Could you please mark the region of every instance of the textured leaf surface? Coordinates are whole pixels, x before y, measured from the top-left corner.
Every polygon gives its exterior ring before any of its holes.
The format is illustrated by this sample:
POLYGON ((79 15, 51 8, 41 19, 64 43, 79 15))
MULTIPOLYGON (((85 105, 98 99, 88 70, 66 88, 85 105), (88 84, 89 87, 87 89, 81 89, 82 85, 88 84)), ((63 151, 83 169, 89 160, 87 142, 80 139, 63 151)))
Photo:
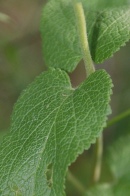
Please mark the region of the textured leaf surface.
POLYGON ((64 71, 52 69, 42 74, 23 92, 15 106, 15 107, 12 119, 12 125, 10 134, 6 136, 1 145, 0 150, 0 195, 5 196, 3 195, 15 196, 13 195, 32 196, 34 195, 39 196, 60 196, 64 195, 64 181, 67 168, 84 149, 88 149, 91 143, 95 142, 95 140, 99 135, 105 125, 108 112, 108 108, 112 84, 108 74, 103 70, 97 71, 89 76, 77 89, 72 89, 68 76, 64 71))
MULTIPOLYGON (((101 63, 106 59, 112 56, 114 52, 118 51, 120 47, 124 45, 130 38, 130 13, 129 2, 124 0, 117 1, 113 1, 95 0, 90 1, 82 0, 85 13, 87 26, 89 44, 93 61, 96 63, 101 63), (127 7, 122 6, 127 4, 127 7)), ((47 65, 61 68, 69 72, 73 71, 79 62, 82 58, 77 29, 75 21, 75 14, 70 0, 51 0, 45 7, 43 11, 41 26, 41 30, 43 42, 43 48, 45 60, 47 65)))

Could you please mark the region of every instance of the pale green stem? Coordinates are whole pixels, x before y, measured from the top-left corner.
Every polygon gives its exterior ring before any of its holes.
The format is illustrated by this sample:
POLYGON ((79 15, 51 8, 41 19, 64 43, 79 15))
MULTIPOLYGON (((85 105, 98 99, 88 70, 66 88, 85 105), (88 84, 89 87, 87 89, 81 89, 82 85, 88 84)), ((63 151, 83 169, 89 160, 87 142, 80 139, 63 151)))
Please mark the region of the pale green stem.
MULTIPOLYGON (((85 16, 82 4, 81 2, 77 2, 76 0, 72 0, 75 13, 77 27, 79 38, 80 45, 83 57, 84 63, 85 63, 85 67, 87 75, 88 76, 94 72, 95 70, 91 56, 89 46, 87 34, 87 30, 85 16)), ((101 168, 102 158, 103 144, 102 146, 103 141, 102 140, 102 136, 98 138, 95 147, 95 163, 94 168, 93 181, 98 181, 100 177, 101 168)))
POLYGON ((73 186, 79 191, 79 193, 83 195, 85 193, 86 189, 85 188, 78 180, 70 171, 68 171, 67 176, 68 181, 70 181, 73 186))
MULTIPOLYGON (((97 159, 95 160, 94 160, 93 173, 92 182, 90 183, 94 184, 92 183, 96 183, 98 182, 100 178, 101 168, 102 162, 103 146, 103 142, 102 135, 97 139, 96 143, 94 155, 94 159, 97 159)), ((111 120, 107 123, 107 127, 105 128, 107 128, 113 125, 123 119, 129 116, 130 116, 130 109, 129 109, 124 112, 120 114, 111 120)))
POLYGON ((88 76, 95 71, 95 70, 91 56, 89 47, 87 33, 86 22, 84 12, 82 5, 82 3, 81 2, 77 2, 74 0, 73 1, 73 6, 74 8, 76 21, 77 27, 79 38, 80 45, 83 57, 84 63, 85 63, 85 67, 87 75, 88 76))
MULTIPOLYGON (((72 0, 74 9, 75 10, 75 14, 77 27, 79 38, 80 45, 82 53, 86 71, 88 76, 94 72, 95 70, 91 56, 88 41, 87 33, 86 22, 83 8, 81 2, 77 2, 76 0, 72 0)), ((100 177, 102 161, 103 147, 103 140, 102 135, 96 140, 95 151, 94 156, 95 160, 92 179, 93 183, 95 183, 99 181, 100 177)), ((124 118, 129 115, 130 115, 130 110, 127 111, 108 122, 107 127, 108 127, 114 124, 120 120, 124 118)), ((76 180, 74 177, 70 177, 70 181, 72 182, 76 180)), ((75 182, 75 186, 77 186, 75 182)))
MULTIPOLYGON (((100 177, 101 170, 102 158, 103 148, 103 144, 102 140, 103 142, 102 136, 98 138, 96 142, 94 157, 96 158, 97 156, 97 158, 94 162, 93 177, 92 182, 95 183, 99 181, 100 177)), ((130 109, 129 109, 124 112, 113 118, 112 120, 108 121, 107 125, 106 129, 107 128, 122 120, 127 117, 130 116, 130 109)))
POLYGON ((91 183, 93 184, 98 182, 100 178, 101 170, 102 162, 103 146, 103 137, 101 133, 101 135, 98 139, 97 137, 96 143, 94 149, 94 153, 93 172, 91 183))
POLYGON ((112 120, 108 121, 106 128, 107 128, 113 125, 123 119, 127 117, 128 116, 130 116, 130 109, 129 109, 124 112, 113 118, 112 120))

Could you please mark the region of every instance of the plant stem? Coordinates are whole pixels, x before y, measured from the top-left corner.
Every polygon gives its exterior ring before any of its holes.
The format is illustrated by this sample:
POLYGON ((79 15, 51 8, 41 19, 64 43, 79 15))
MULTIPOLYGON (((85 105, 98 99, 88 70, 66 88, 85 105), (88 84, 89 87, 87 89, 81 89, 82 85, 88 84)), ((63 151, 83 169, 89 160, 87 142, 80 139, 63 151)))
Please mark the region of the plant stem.
MULTIPOLYGON (((97 140, 96 142, 94 155, 94 164, 93 170, 94 170, 93 172, 92 183, 95 183, 99 181, 101 170, 102 159, 103 147, 103 143, 102 134, 97 140), (98 159, 95 160, 95 158, 96 158, 98 159)), ((130 116, 130 109, 129 109, 125 111, 113 118, 112 120, 108 121, 106 128, 107 128, 122 120, 127 117, 130 116)), ((68 172, 68 175, 67 176, 69 181, 81 192, 85 191, 85 189, 81 183, 76 179, 75 178, 72 174, 73 173, 68 172)))
POLYGON ((85 67, 87 75, 88 76, 95 71, 95 70, 91 56, 89 47, 87 33, 86 22, 84 12, 82 5, 82 3, 81 2, 77 2, 74 0, 73 1, 73 5, 75 13, 77 28, 79 36, 79 40, 82 53, 84 62, 85 63, 85 67))
POLYGON ((107 128, 113 125, 123 119, 129 116, 130 116, 130 109, 129 109, 124 112, 118 115, 112 119, 113 120, 108 121, 106 128, 107 128))
MULTIPOLYGON (((75 11, 76 21, 79 38, 80 45, 83 57, 84 63, 85 63, 85 67, 87 75, 88 76, 94 72, 95 70, 91 56, 89 46, 87 34, 87 30, 85 16, 82 4, 81 2, 77 2, 76 0, 73 0, 73 6, 75 11)), ((93 182, 97 182, 99 180, 101 171, 102 157, 103 145, 102 136, 101 136, 97 139, 95 147, 95 151, 94 156, 95 162, 94 167, 93 178, 93 182)))
POLYGON ((75 178, 75 177, 70 171, 70 169, 67 174, 67 178, 69 182, 70 181, 73 186, 82 194, 84 194, 86 190, 84 186, 79 182, 77 178, 75 178))
MULTIPOLYGON (((102 136, 98 138, 96 142, 96 145, 94 151, 95 149, 94 155, 94 170, 93 174, 92 183, 95 183, 99 181, 101 169, 102 158, 103 148, 102 136), (95 160, 96 156, 97 158, 97 160, 95 160)), ((107 128, 122 120, 127 117, 130 116, 130 109, 129 109, 124 112, 118 115, 112 119, 113 120, 108 121, 106 128, 107 128)))
POLYGON ((103 146, 103 137, 101 133, 101 135, 98 139, 97 137, 96 143, 94 147, 94 158, 93 162, 94 160, 93 165, 94 163, 93 168, 93 173, 91 183, 93 184, 98 182, 100 178, 101 170, 102 162, 103 146))

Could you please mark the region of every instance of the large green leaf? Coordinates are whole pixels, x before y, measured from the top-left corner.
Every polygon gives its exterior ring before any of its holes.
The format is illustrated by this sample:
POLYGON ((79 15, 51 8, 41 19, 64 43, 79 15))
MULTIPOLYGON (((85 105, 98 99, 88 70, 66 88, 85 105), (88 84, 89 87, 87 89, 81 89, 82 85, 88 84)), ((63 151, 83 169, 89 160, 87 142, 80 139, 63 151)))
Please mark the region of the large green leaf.
MULTIPOLYGON (((95 63, 101 63, 106 59, 112 56, 114 52, 118 51, 120 47, 124 45, 130 38, 130 10, 128 4, 128 1, 124 0, 117 1, 91 0, 93 1, 82 0, 85 13, 88 33, 88 39, 90 47, 92 58, 95 63), (126 8, 122 5, 127 5, 126 8)), ((75 19, 75 15, 72 4, 70 0, 51 0, 45 7, 43 11, 41 26, 41 30, 43 43, 43 48, 45 60, 47 65, 54 67, 58 67, 65 70, 69 72, 73 71, 79 62, 82 58, 82 55, 80 47, 78 33, 76 24, 75 19)))
POLYGON ((7 195, 11 196, 15 195, 30 196, 36 195, 37 196, 60 196, 64 195, 64 187, 65 175, 68 167, 84 149, 88 149, 91 143, 95 142, 96 137, 98 137, 105 126, 108 113, 108 108, 110 97, 112 84, 108 74, 103 70, 99 70, 92 74, 76 89, 72 89, 68 75, 64 71, 52 69, 40 75, 24 92, 23 92, 15 106, 12 119, 12 125, 10 134, 6 136, 1 145, 0 150, 0 195, 7 195))

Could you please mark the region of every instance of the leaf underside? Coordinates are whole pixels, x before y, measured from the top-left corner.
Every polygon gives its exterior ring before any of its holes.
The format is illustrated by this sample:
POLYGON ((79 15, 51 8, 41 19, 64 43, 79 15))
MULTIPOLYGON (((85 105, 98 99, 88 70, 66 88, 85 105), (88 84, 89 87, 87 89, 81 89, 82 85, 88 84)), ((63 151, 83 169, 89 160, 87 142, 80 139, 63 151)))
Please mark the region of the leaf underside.
MULTIPOLYGON (((124 45, 130 38, 130 9, 128 1, 123 0, 119 1, 106 1, 102 0, 90 1, 82 0, 86 19, 89 44, 93 61, 96 63, 101 63, 106 59, 110 57, 124 45), (122 5, 127 5, 126 7, 122 5)), ((43 11, 42 19, 41 24, 41 31, 43 43, 43 48, 45 60, 48 66, 57 67, 65 70, 71 72, 75 69, 77 65, 82 58, 82 53, 80 47, 78 33, 75 19, 75 15, 72 4, 70 0, 51 0, 45 7, 43 11)))
POLYGON ((99 136, 105 125, 107 116, 112 84, 109 75, 103 70, 97 71, 89 76, 77 89, 72 89, 69 78, 65 72, 58 69, 52 69, 46 72, 45 72, 38 77, 36 79, 21 95, 15 106, 12 118, 12 124, 10 133, 5 137, 0 147, 0 195, 4 196, 5 195, 13 196, 15 195, 30 196, 34 195, 39 196, 60 196, 64 195, 64 187, 65 175, 68 167, 84 149, 88 149, 91 144, 95 142, 95 139, 99 136))

